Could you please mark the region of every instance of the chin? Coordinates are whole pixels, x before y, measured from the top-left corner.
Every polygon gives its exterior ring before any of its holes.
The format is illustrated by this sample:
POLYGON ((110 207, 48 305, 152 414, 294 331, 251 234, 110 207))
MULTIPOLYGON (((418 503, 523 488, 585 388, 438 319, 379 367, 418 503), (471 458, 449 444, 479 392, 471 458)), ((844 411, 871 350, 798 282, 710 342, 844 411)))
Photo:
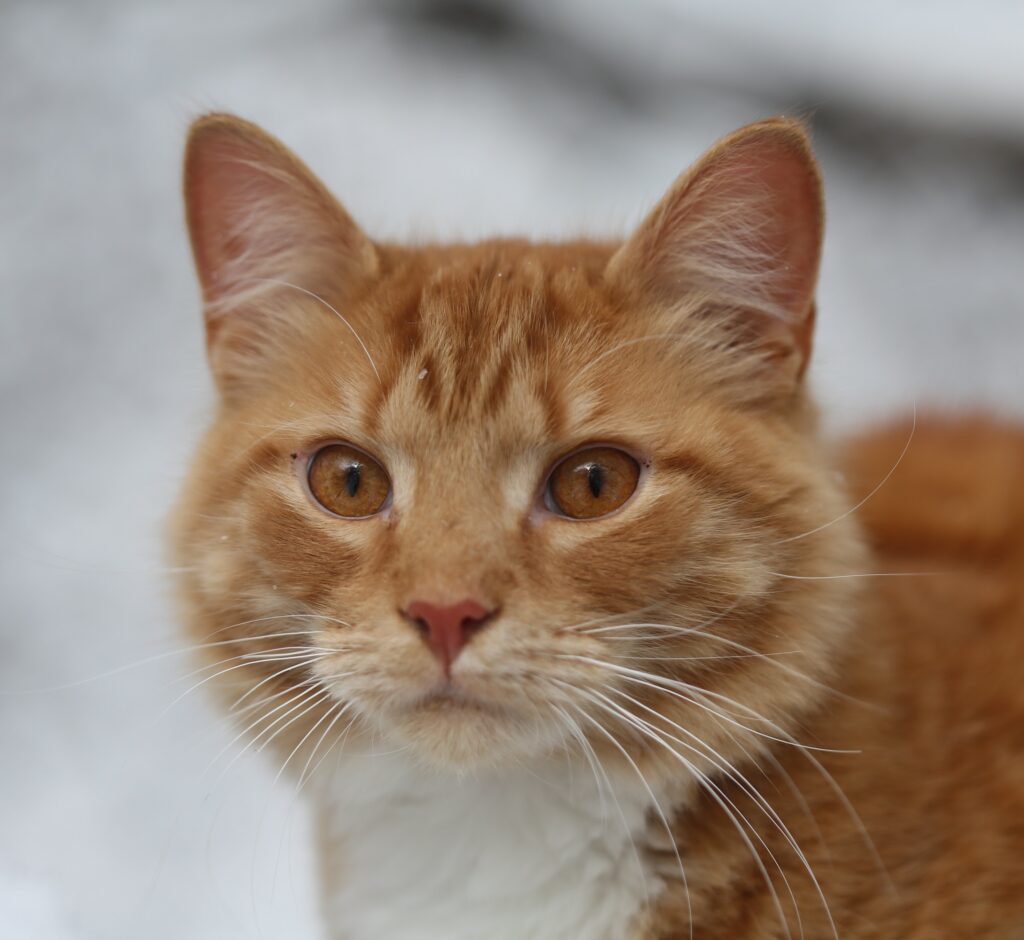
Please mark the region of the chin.
POLYGON ((496 704, 455 694, 431 694, 411 705, 379 717, 378 722, 386 737, 407 748, 422 761, 435 767, 460 771, 501 767, 543 757, 562 744, 558 735, 535 718, 496 704))

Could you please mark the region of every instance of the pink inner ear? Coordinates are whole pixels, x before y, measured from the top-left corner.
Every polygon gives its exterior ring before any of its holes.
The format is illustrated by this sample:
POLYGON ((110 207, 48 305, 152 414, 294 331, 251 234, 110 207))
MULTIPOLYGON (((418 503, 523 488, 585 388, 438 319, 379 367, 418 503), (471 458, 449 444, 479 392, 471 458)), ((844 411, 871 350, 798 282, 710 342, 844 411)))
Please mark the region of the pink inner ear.
POLYGON ((816 169, 802 136, 770 125, 763 131, 738 132, 737 139, 724 142, 701 163, 678 193, 660 238, 667 262, 689 255, 695 268, 703 264, 738 283, 750 282, 780 314, 799 323, 803 320, 811 304, 818 269, 822 228, 821 188, 816 169))
POLYGON ((324 186, 287 148, 255 126, 227 115, 211 115, 198 121, 191 132, 186 150, 184 185, 188 224, 199 278, 208 304, 217 304, 251 292, 257 279, 295 279, 304 289, 321 291, 330 278, 350 278, 373 271, 376 259, 372 245, 324 186))
POLYGON ((790 145, 781 140, 762 142, 754 140, 731 156, 723 170, 722 190, 735 186, 738 199, 746 198, 743 190, 749 187, 756 217, 750 224, 758 229, 758 241, 772 261, 769 288, 773 302, 798 322, 805 320, 811 306, 819 265, 823 215, 820 182, 816 169, 806 149, 790 145))
POLYGON ((203 132, 202 128, 191 137, 186 157, 184 187, 189 228, 199 279, 208 300, 216 299, 220 291, 225 265, 240 258, 246 251, 245 241, 237 232, 237 220, 243 210, 242 191, 253 189, 251 183, 242 180, 246 157, 244 141, 227 129, 217 128, 203 132))
POLYGON ((197 133, 190 143, 186 159, 185 190, 188 218, 198 274, 207 302, 217 302, 233 291, 245 290, 251 278, 283 276, 282 261, 292 266, 304 241, 327 238, 331 228, 330 199, 296 161, 294 168, 286 166, 293 158, 275 141, 249 138, 230 127, 197 133))

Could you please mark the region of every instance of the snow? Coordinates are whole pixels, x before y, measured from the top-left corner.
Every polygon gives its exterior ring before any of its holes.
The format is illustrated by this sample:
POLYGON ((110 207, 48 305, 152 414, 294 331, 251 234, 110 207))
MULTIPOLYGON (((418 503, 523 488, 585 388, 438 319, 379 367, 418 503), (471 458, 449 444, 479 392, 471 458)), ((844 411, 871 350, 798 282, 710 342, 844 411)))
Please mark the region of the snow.
POLYGON ((74 940, 76 934, 69 925, 61 901, 52 888, 25 878, 19 874, 0 869, 0 925, 6 937, 28 938, 45 937, 51 940, 74 940))
POLYGON ((307 940, 318 937, 305 811, 262 758, 213 761, 231 736, 199 690, 167 706, 196 680, 180 657, 161 550, 161 524, 212 397, 203 359, 197 297, 182 229, 178 173, 182 136, 190 116, 209 107, 232 109, 265 125, 305 156, 373 236, 470 237, 497 232, 546 235, 622 232, 705 146, 732 127, 780 110, 813 114, 829 189, 829 231, 820 297, 820 332, 813 376, 834 429, 917 405, 988 406, 1023 415, 1024 193, 1019 170, 1024 134, 1021 12, 1003 4, 892 4, 870 2, 846 9, 819 3, 692 2, 684 14, 670 1, 491 4, 498 12, 470 37, 442 28, 444 3, 184 0, 170 4, 7 1, 0 9, 0 403, 0 936, 47 940, 273 937, 307 940), (514 30, 490 29, 511 11, 519 11, 514 30), (118 666, 153 657, 146 665, 106 675, 118 666))

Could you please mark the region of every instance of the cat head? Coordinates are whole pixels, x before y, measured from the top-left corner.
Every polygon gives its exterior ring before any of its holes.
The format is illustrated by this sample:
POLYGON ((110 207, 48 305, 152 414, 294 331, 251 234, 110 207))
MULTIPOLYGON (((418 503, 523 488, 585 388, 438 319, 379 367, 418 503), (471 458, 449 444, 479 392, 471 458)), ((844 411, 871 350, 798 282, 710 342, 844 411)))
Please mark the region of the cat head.
POLYGON ((858 553, 840 495, 820 454, 803 378, 810 350, 822 228, 822 194, 818 172, 802 125, 779 118, 745 127, 720 142, 680 178, 631 236, 621 243, 493 241, 469 245, 400 246, 372 241, 297 157, 259 129, 232 116, 210 115, 195 122, 184 163, 187 219, 204 302, 208 353, 220 400, 175 517, 174 539, 192 634, 237 664, 226 678, 239 698, 267 709, 309 701, 292 732, 345 713, 361 730, 444 767, 501 764, 569 747, 678 766, 656 739, 695 735, 692 764, 786 733, 792 718, 814 701, 848 605, 849 582, 828 576, 848 569, 858 553))

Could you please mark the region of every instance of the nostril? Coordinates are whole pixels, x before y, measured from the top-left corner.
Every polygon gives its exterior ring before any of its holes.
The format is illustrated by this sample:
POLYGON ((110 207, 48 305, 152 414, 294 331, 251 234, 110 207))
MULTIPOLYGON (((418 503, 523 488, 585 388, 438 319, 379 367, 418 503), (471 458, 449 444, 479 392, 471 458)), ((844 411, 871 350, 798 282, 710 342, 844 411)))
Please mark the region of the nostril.
POLYGON ((482 614, 475 616, 469 615, 464 617, 461 623, 462 629, 474 632, 480 629, 493 618, 495 612, 487 611, 482 614))

